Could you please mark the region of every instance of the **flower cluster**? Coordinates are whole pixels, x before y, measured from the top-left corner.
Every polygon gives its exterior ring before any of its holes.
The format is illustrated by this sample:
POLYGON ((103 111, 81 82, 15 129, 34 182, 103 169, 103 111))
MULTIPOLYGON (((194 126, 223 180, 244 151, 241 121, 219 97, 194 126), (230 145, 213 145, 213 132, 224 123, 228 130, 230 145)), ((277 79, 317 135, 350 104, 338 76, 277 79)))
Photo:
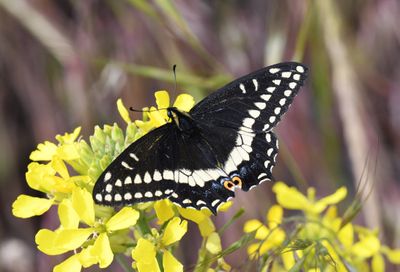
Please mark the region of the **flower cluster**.
POLYGON ((281 182, 277 182, 273 187, 278 203, 270 208, 266 217, 266 225, 256 219, 245 222, 244 232, 253 234, 259 242, 249 245, 248 250, 249 258, 264 260, 261 265, 264 269, 269 267, 269 271, 299 271, 299 269, 321 271, 372 271, 376 272, 385 271, 384 255, 392 264, 400 264, 400 249, 393 250, 381 244, 377 230, 371 230, 354 224, 342 217, 338 216, 336 204, 342 201, 348 195, 345 187, 340 188, 333 194, 318 200, 316 198, 315 188, 309 188, 305 196, 296 189, 288 186, 281 182), (302 211, 302 216, 283 217, 284 209, 302 211))
MULTIPOLYGON (((371 270, 375 272, 385 271, 385 257, 393 264, 400 264, 400 250, 393 250, 381 244, 377 230, 370 230, 351 223, 352 216, 339 216, 336 205, 346 197, 348 191, 342 187, 333 194, 317 201, 314 188, 309 188, 306 196, 281 182, 276 183, 273 188, 278 204, 272 206, 267 213, 265 223, 255 219, 247 221, 244 226, 245 235, 222 250, 220 235, 244 212, 239 211, 218 231, 211 219, 211 211, 187 209, 176 206, 167 199, 116 209, 94 204, 91 193, 96 180, 113 159, 130 144, 151 130, 169 121, 166 109, 171 104, 167 91, 160 91, 155 94, 157 106, 143 112, 143 120, 132 121, 127 110, 121 100, 117 101, 118 110, 126 125, 125 131, 115 124, 96 127, 88 142, 81 138, 79 126, 73 132, 56 136, 56 143, 46 141, 38 145, 36 150, 31 153, 26 178, 29 187, 42 193, 43 197, 20 195, 12 205, 13 216, 24 218, 41 215, 52 209, 57 209, 59 225, 56 229, 40 229, 36 235, 35 241, 39 250, 48 255, 65 254, 69 257, 53 268, 55 272, 77 272, 94 265, 107 269, 116 259, 126 271, 134 269, 140 272, 155 271, 183 271, 183 265, 174 255, 174 250, 187 232, 188 220, 196 224, 203 239, 195 267, 195 271, 230 271, 230 266, 224 261, 224 256, 250 243, 248 250, 249 258, 259 261, 261 271, 336 271, 371 270), (302 211, 302 216, 283 216, 287 209, 302 211), (131 257, 131 268, 124 263, 131 257)), ((173 106, 188 112, 194 104, 193 98, 186 94, 178 96, 173 106)), ((225 211, 232 205, 228 202, 221 206, 219 211, 225 211)))
MULTIPOLYGON (((79 137, 81 128, 77 128, 71 133, 56 136, 57 143, 47 141, 38 145, 37 150, 33 151, 30 157, 32 161, 28 166, 26 181, 31 188, 43 193, 43 197, 20 195, 13 204, 12 211, 15 217, 26 218, 43 214, 53 207, 58 210, 59 226, 56 230, 44 229, 39 230, 35 238, 39 250, 48 255, 70 254, 69 258, 53 268, 57 272, 75 272, 96 264, 101 268, 109 267, 113 261, 115 253, 133 257, 132 267, 140 271, 183 271, 183 266, 172 254, 173 246, 187 233, 187 219, 196 223, 204 239, 208 239, 207 246, 212 255, 221 251, 220 239, 210 218, 211 212, 188 210, 176 207, 168 200, 163 200, 152 203, 139 204, 132 207, 125 207, 119 210, 94 204, 91 194, 96 179, 113 159, 131 143, 149 131, 166 123, 168 119, 165 109, 169 106, 169 94, 165 91, 158 91, 155 95, 159 111, 153 107, 144 112, 143 120, 132 121, 127 110, 120 99, 116 103, 121 116, 127 124, 125 133, 115 124, 111 126, 95 127, 94 133, 89 139, 89 143, 79 137), (157 228, 150 227, 156 223, 157 228), (157 222, 153 222, 155 217, 157 222)), ((194 100, 190 95, 184 94, 177 97, 173 106, 187 112, 194 104, 194 100)), ((229 208, 227 203, 221 210, 229 208)))

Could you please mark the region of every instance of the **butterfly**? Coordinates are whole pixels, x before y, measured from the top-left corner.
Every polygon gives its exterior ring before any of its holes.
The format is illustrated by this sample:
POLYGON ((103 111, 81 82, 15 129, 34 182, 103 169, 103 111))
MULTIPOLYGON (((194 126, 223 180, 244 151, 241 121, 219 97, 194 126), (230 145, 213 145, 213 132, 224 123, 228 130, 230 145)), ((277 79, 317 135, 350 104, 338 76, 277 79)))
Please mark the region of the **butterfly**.
POLYGON ((127 147, 105 170, 98 179, 93 190, 94 203, 112 206, 131 205, 141 202, 154 201, 167 198, 179 206, 186 208, 210 209, 215 215, 219 206, 235 196, 235 189, 249 190, 263 182, 272 180, 272 169, 275 164, 278 151, 278 141, 272 130, 280 120, 282 116, 288 109, 307 76, 307 69, 303 64, 292 62, 285 62, 266 67, 233 81, 205 98, 194 106, 189 112, 184 112, 174 107, 167 108, 167 114, 172 121, 151 131, 127 147))

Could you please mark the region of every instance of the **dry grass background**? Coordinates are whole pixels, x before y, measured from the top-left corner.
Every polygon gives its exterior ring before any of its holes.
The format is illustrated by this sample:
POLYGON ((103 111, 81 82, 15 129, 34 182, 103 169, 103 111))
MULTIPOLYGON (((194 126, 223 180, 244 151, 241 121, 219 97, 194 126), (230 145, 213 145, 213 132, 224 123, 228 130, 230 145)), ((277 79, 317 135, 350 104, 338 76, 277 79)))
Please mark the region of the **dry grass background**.
MULTIPOLYGON (((396 0, 316 1, 237 1, 129 0, 122 1, 102 0, 57 0, 0 0, 0 271, 49 271, 59 260, 47 257, 35 250, 34 235, 38 228, 56 226, 55 219, 51 216, 22 220, 13 218, 10 212, 11 203, 19 193, 39 194, 29 189, 24 180, 29 154, 38 143, 82 125, 85 138, 92 134, 94 125, 115 122, 123 124, 117 113, 115 102, 121 96, 126 104, 138 108, 153 103, 153 92, 159 89, 175 89, 171 67, 177 63, 178 89, 191 93, 197 100, 236 77, 272 63, 292 59, 304 62, 310 69, 310 77, 282 123, 277 129, 283 147, 279 157, 279 165, 274 171, 275 177, 303 190, 309 186, 315 186, 320 195, 328 194, 341 184, 351 188, 353 198, 357 192, 367 199, 358 220, 372 227, 380 227, 382 241, 393 247, 400 247, 400 32, 400 2, 396 0)), ((246 210, 244 218, 263 217, 267 208, 273 201, 270 184, 264 184, 252 192, 238 194, 233 210, 243 206, 246 210)), ((189 265, 194 262, 197 252, 196 239, 183 241, 184 251, 179 258, 189 265)), ((243 226, 239 223, 223 236, 223 243, 227 244, 240 237, 243 226)), ((245 260, 244 252, 237 252, 229 260, 235 267, 245 260)), ((227 220, 229 214, 216 217, 217 225, 227 220)))

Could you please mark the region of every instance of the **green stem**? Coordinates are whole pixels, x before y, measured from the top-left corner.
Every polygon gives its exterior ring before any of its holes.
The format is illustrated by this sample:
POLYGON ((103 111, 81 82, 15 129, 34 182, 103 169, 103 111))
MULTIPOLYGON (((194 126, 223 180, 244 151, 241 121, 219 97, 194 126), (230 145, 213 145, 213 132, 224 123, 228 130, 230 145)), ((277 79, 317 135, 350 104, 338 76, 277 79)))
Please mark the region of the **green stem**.
POLYGON ((221 236, 223 234, 225 230, 235 222, 237 221, 237 219, 241 217, 244 213, 245 212, 243 208, 241 208, 233 217, 222 226, 218 232, 221 236))
POLYGON ((209 262, 209 258, 208 253, 206 247, 206 239, 208 238, 204 238, 202 245, 199 251, 199 254, 198 259, 196 265, 194 269, 194 272, 206 272, 210 266, 211 262, 209 262))
POLYGON ((148 221, 144 214, 145 213, 141 213, 137 223, 142 234, 142 235, 146 234, 150 234, 151 232, 151 230, 148 224, 148 221))

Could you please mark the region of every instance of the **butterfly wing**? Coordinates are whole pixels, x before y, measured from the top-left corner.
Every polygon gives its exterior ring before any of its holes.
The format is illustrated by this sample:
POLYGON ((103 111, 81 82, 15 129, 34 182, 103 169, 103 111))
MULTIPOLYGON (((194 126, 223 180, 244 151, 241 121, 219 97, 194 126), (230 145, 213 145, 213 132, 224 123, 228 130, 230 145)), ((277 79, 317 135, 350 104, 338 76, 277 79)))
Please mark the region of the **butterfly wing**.
POLYGON ((210 122, 214 126, 231 127, 235 129, 242 129, 257 132, 269 131, 278 123, 282 116, 288 109, 307 76, 307 68, 301 64, 294 62, 286 62, 266 67, 234 81, 208 96, 193 107, 190 113, 196 120, 210 122))
POLYGON ((172 194, 175 187, 174 176, 170 171, 163 173, 157 169, 173 169, 175 160, 170 159, 176 157, 175 151, 178 144, 174 141, 174 126, 169 123, 154 130, 137 140, 124 150, 105 170, 98 179, 93 190, 93 196, 96 203, 100 204, 113 206, 134 204, 140 202, 156 200, 167 197, 172 194))
MULTIPOLYGON (((226 174, 219 166, 224 158, 222 149, 213 149, 199 130, 190 137, 180 131, 173 123, 169 123, 148 133, 125 149, 105 170, 98 179, 93 190, 93 196, 96 203, 111 206, 130 205, 141 202, 152 201, 168 198, 178 205, 184 207, 192 207, 196 209, 208 208, 215 213, 217 204, 221 204, 229 198, 234 196, 234 192, 225 189, 221 183, 215 181, 226 174)), ((208 137, 215 138, 217 134, 207 133, 208 137)))
POLYGON ((275 164, 278 150, 278 141, 271 129, 280 121, 283 115, 288 109, 307 76, 307 68, 301 64, 293 62, 286 62, 267 67, 236 80, 210 95, 196 105, 190 112, 193 118, 200 124, 214 130, 221 131, 229 130, 235 132, 229 137, 224 136, 220 143, 235 143, 230 145, 231 151, 225 157, 223 161, 223 168, 230 176, 238 174, 242 181, 241 189, 247 191, 262 182, 272 179, 272 169, 275 164))

